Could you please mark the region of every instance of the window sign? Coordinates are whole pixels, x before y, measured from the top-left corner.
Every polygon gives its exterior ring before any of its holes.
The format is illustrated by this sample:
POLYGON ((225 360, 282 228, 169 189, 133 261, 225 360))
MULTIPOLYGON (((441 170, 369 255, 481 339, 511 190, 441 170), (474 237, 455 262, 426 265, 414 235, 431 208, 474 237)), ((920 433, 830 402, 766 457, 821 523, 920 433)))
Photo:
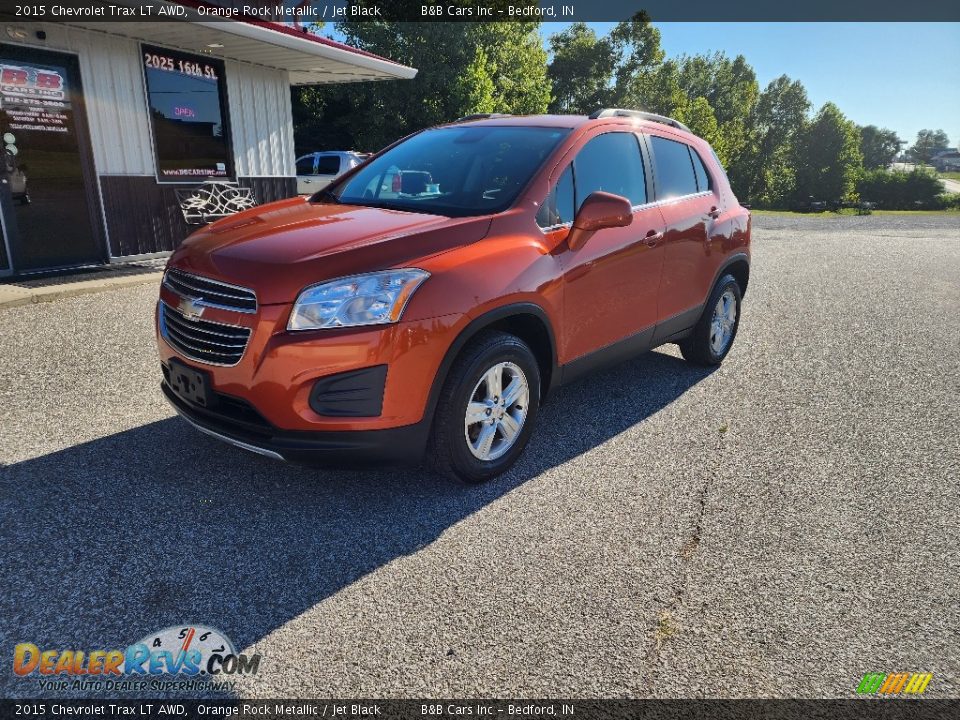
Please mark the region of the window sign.
POLYGON ((187 182, 213 178, 227 178, 232 176, 232 167, 225 97, 224 64, 217 60, 144 45, 142 55, 157 163, 157 175, 160 182, 187 182))
MULTIPOLYGON (((61 68, 36 67, 3 63, 0 67, 0 105, 10 118, 10 129, 47 132, 67 132, 67 117, 70 107, 66 99, 66 71, 61 68)), ((5 142, 8 152, 13 141, 5 142)))

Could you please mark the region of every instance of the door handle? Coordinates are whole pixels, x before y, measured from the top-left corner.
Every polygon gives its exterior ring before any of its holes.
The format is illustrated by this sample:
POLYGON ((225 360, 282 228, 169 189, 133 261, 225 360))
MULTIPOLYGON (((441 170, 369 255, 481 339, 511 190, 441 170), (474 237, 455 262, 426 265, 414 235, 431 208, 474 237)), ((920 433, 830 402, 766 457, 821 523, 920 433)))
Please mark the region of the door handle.
POLYGON ((721 212, 716 206, 713 206, 703 219, 716 219, 720 216, 721 212))
POLYGON ((664 234, 662 231, 650 230, 644 238, 642 242, 649 247, 655 247, 664 236, 664 234))

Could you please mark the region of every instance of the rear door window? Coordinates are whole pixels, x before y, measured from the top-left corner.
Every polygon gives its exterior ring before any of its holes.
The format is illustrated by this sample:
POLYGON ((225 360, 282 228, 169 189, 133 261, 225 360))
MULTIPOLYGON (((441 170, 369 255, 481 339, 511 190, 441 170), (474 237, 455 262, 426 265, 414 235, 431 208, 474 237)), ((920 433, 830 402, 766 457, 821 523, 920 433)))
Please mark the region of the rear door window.
POLYGON ((651 144, 655 160, 658 201, 698 193, 697 180, 688 146, 684 143, 670 140, 656 136, 651 136, 651 144))
POLYGON ((339 156, 333 155, 322 155, 318 157, 317 164, 317 174, 322 175, 335 175, 339 172, 341 160, 339 156))
POLYGON ((577 155, 574 162, 577 210, 592 192, 602 191, 625 197, 635 206, 648 202, 644 168, 637 136, 632 133, 614 132, 600 135, 590 140, 577 155))
POLYGON ((574 186, 572 165, 569 165, 560 176, 556 184, 540 208, 537 214, 537 224, 543 229, 554 227, 572 222, 574 213, 574 186))

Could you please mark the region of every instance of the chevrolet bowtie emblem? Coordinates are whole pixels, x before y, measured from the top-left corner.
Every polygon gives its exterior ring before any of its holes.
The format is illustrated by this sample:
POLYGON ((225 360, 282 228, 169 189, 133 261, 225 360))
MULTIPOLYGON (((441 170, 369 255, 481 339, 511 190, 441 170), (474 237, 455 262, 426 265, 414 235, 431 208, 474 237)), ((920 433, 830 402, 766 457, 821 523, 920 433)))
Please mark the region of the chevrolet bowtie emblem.
POLYGON ((203 305, 197 300, 190 298, 182 298, 179 304, 178 309, 181 315, 188 320, 193 321, 199 320, 205 309, 203 305))

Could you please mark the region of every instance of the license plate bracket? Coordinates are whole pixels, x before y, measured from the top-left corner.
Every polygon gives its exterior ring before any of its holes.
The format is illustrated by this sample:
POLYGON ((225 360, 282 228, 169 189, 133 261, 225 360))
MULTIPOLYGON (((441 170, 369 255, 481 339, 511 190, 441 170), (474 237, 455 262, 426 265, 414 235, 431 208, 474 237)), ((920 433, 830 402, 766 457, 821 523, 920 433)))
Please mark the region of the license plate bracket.
POLYGON ((212 407, 215 403, 215 396, 212 390, 209 374, 204 371, 190 367, 172 358, 169 363, 169 378, 168 383, 170 387, 177 396, 186 402, 206 408, 212 407))

